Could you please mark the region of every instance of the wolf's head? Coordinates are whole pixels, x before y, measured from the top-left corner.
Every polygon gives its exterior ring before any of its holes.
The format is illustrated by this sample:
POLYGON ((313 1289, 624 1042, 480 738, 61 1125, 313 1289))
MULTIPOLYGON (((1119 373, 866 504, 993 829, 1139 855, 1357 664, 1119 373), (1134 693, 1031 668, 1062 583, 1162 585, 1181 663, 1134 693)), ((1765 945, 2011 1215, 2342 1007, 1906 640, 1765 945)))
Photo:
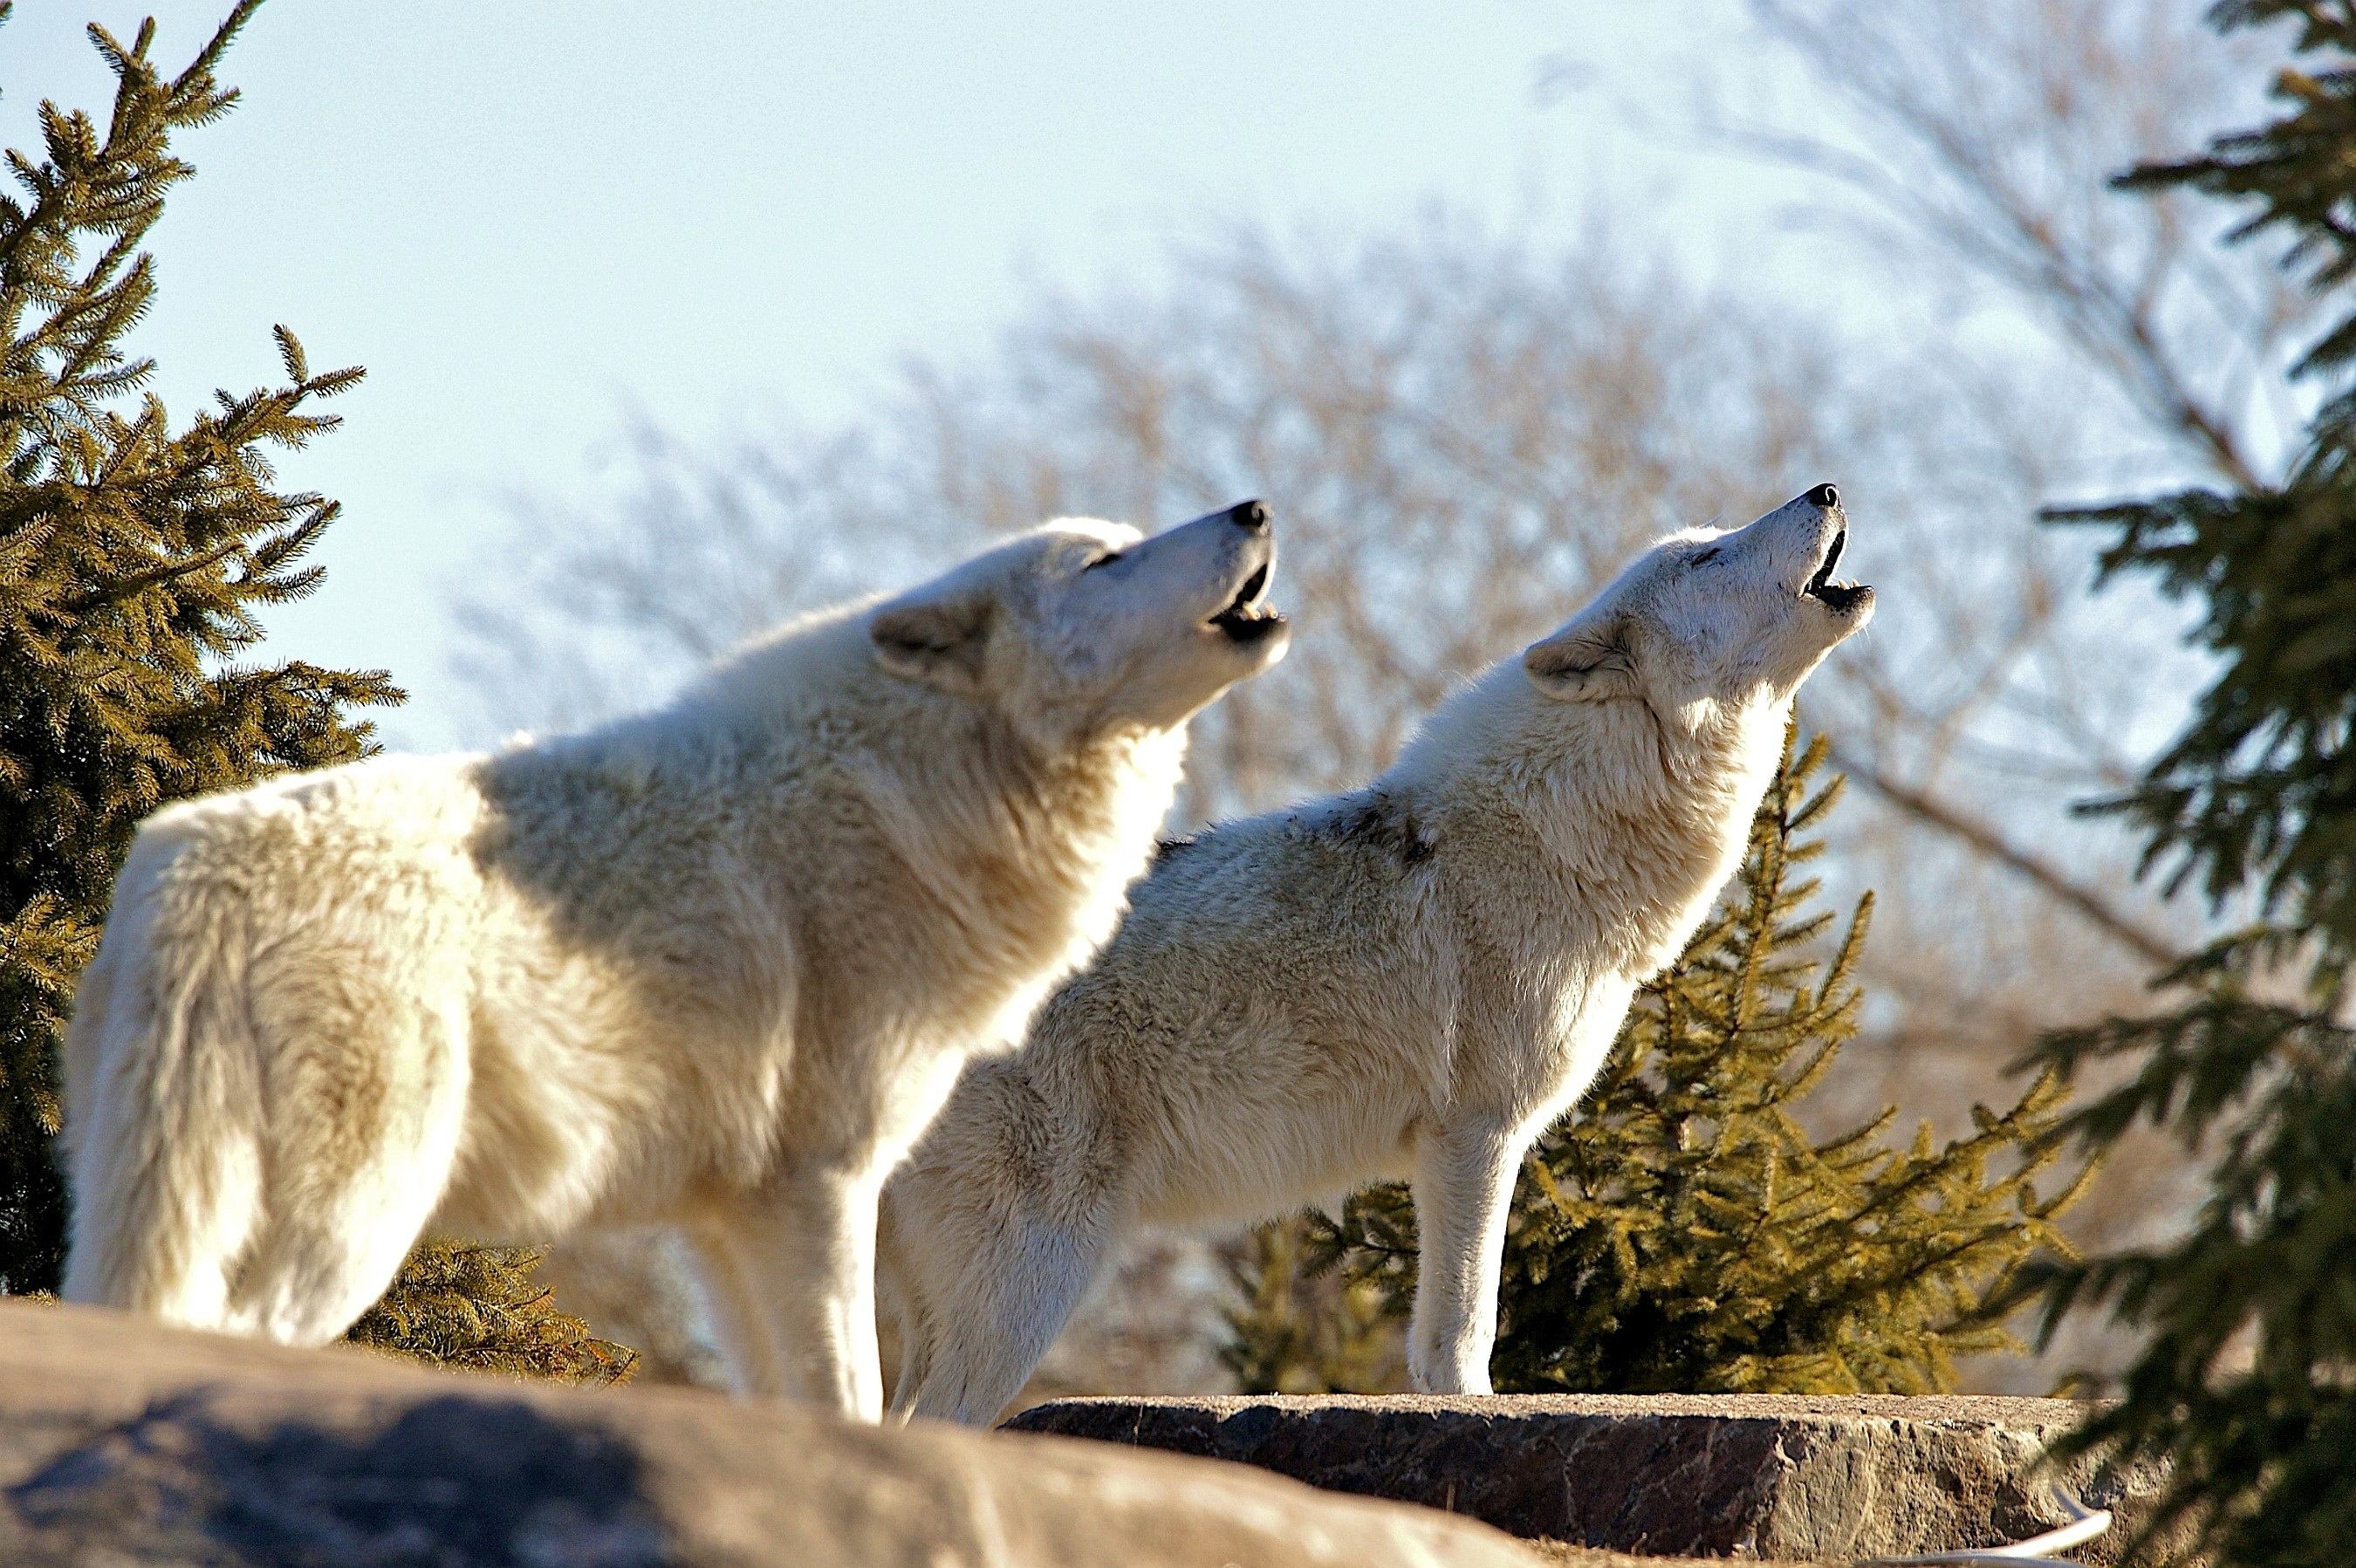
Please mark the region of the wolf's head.
POLYGON ((1822 484, 1742 528, 1731 531, 1691 530, 1655 543, 1565 627, 1525 650, 1524 668, 1541 693, 1567 703, 1642 699, 1667 715, 1701 702, 1742 703, 1758 696, 1786 699, 1833 648, 1869 623, 1875 605, 1871 587, 1837 583, 1831 577, 1847 543, 1847 523, 1833 485, 1822 484))
POLYGON ((898 677, 992 705, 1037 743, 1058 748, 1119 728, 1172 729, 1237 682, 1270 666, 1287 651, 1290 631, 1283 617, 1266 607, 1276 552, 1267 508, 1247 500, 1147 538, 1125 524, 1062 519, 1030 532, 870 612, 867 628, 880 664, 898 677))

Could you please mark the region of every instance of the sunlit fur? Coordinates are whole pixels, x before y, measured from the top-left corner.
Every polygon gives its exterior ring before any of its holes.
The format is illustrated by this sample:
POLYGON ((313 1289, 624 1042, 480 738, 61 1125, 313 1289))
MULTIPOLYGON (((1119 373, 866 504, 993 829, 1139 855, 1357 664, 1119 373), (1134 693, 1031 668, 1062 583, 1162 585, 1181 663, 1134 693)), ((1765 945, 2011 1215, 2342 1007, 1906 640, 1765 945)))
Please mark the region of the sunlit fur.
POLYGON ((1802 593, 1844 525, 1838 511, 1802 499, 1732 533, 1686 532, 1656 544, 1563 629, 1483 674, 1434 714, 1397 764, 1365 789, 1216 828, 1162 854, 1111 943, 1043 1007, 1020 1054, 973 1065, 884 1197, 880 1288, 907 1348, 894 1408, 970 1422, 988 1421, 1020 1390, 1119 1237, 1133 1226, 1230 1224, 1281 1214, 1382 1177, 1411 1177, 1423 1248, 1409 1361, 1419 1389, 1486 1392, 1504 1226, 1514 1175, 1531 1139, 1571 1106, 1594 1075, 1640 983, 1676 955, 1741 856, 1751 819, 1776 765, 1794 693, 1810 669, 1871 615, 1867 592, 1839 609, 1802 593))
POLYGON ((707 1267, 716 1316, 746 1385, 880 1415, 872 1301, 874 1206, 883 1177, 935 1112, 969 1052, 1011 1044, 1040 995, 1109 932, 1173 794, 1190 714, 1282 652, 1281 633, 1248 645, 1207 622, 1273 554, 1267 533, 1219 513, 1145 542, 1117 525, 1069 521, 1022 536, 902 598, 822 613, 746 647, 653 714, 485 756, 377 758, 162 811, 137 835, 65 1047, 74 1219, 66 1297, 301 1345, 332 1340, 380 1293, 422 1229, 538 1241, 609 1221, 680 1221, 707 1267), (1118 571, 1090 568, 1126 544, 1118 571))

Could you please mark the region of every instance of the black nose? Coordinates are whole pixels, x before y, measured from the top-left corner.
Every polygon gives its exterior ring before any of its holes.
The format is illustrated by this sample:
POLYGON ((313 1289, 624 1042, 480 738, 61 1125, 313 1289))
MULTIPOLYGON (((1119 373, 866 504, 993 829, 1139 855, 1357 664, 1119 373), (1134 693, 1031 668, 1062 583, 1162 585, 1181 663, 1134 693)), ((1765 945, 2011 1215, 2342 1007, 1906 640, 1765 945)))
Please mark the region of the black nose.
POLYGON ((1807 492, 1804 499, 1819 508, 1830 509, 1839 505, 1838 492, 1833 484, 1826 482, 1818 485, 1807 492))
POLYGON ((1255 499, 1240 502, 1229 509, 1228 515, 1232 521, 1252 532, 1267 532, 1269 527, 1269 513, 1263 502, 1255 499))

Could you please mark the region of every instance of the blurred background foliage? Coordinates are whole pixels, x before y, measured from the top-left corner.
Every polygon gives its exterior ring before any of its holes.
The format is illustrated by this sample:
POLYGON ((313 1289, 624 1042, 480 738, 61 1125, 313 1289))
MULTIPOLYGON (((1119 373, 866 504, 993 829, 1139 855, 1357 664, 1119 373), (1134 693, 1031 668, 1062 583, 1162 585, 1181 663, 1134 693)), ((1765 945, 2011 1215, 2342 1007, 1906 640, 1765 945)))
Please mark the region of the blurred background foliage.
POLYGON ((640 1359, 636 1350, 593 1336, 586 1324, 556 1309, 552 1288, 532 1277, 546 1253, 541 1249, 487 1246, 427 1237, 413 1250, 387 1294, 355 1324, 346 1337, 352 1343, 456 1369, 602 1386, 628 1381, 640 1359))

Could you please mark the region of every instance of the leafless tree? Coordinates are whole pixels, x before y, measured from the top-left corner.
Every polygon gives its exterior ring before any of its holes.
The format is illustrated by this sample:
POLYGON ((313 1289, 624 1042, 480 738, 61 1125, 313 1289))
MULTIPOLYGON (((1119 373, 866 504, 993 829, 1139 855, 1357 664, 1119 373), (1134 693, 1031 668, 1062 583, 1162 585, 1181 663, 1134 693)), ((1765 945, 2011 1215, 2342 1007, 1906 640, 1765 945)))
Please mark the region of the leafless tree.
MULTIPOLYGON (((1280 513, 1280 596, 1301 611, 1293 656, 1201 721, 1184 814, 1194 819, 1259 807, 1376 771, 1452 682, 1558 622, 1645 537, 1714 517, 1740 521, 1828 474, 1847 482, 1892 625, 1869 649, 1875 664, 1954 660, 1968 639, 1942 638, 1938 606, 1965 596, 1985 563, 1943 545, 1954 509, 2024 511, 2031 492, 1966 445, 1921 437, 1936 403, 1915 367, 1888 364, 1801 321, 1697 292, 1599 238, 1564 255, 1543 255, 1462 223, 1436 220, 1413 233, 1353 244, 1286 243, 1248 231, 1178 257, 1167 285, 1148 294, 1044 302, 983 365, 913 368, 901 392, 857 432, 825 439, 787 435, 712 456, 640 429, 622 447, 626 480, 609 509, 574 517, 539 502, 519 509, 519 539, 466 608, 476 682, 509 723, 570 722, 639 701, 732 640, 809 604, 910 577, 997 531, 1068 510, 1167 522, 1251 493, 1269 497, 1280 513)), ((1859 834, 1847 878, 1882 886, 1912 874, 1908 839, 1859 834)), ((1190 1269, 1156 1242, 1133 1267, 1156 1281, 1190 1269)), ((1892 1035, 1921 1037, 1911 1001, 1891 993, 1892 1035)), ((1134 1319, 1149 1290, 1110 1296, 1102 1315, 1134 1319)), ((1870 714, 1870 685, 1846 702, 1870 714)))
MULTIPOLYGON (((2149 0, 1995 0, 1967 7, 1843 0, 1751 0, 1759 27, 1811 68, 1802 114, 1792 98, 1703 116, 1719 145, 1822 176, 1809 216, 1886 264, 1887 283, 1978 312, 1977 330, 1954 336, 1958 357, 2014 408, 2073 404, 2074 449, 2007 434, 1985 399, 1977 420, 2008 451, 2043 461, 2029 489, 2043 504, 2204 478, 2243 483, 2278 468, 2283 435, 2300 423, 2280 372, 2312 321, 2313 303, 2259 252, 2218 244, 2231 219, 2179 192, 2126 198, 2108 182, 2137 161, 2183 153, 2247 115, 2271 41, 2259 35, 2224 39, 2201 24, 2197 8, 2149 0)), ((2026 514, 1991 519, 2006 547, 1976 553, 2019 577, 2007 618, 1987 619, 1974 596, 1948 600, 1940 643, 1973 654, 1937 687, 1861 671, 1873 730, 1843 741, 1844 763, 1893 808, 2069 909, 2147 969, 2167 962, 2181 939, 2151 910, 2087 880, 2005 814, 1976 802, 1992 779, 2088 795, 2117 790, 2175 713, 2182 687, 2154 676, 2185 669, 2128 617, 2084 601, 2082 559, 2046 547, 2026 514)))

